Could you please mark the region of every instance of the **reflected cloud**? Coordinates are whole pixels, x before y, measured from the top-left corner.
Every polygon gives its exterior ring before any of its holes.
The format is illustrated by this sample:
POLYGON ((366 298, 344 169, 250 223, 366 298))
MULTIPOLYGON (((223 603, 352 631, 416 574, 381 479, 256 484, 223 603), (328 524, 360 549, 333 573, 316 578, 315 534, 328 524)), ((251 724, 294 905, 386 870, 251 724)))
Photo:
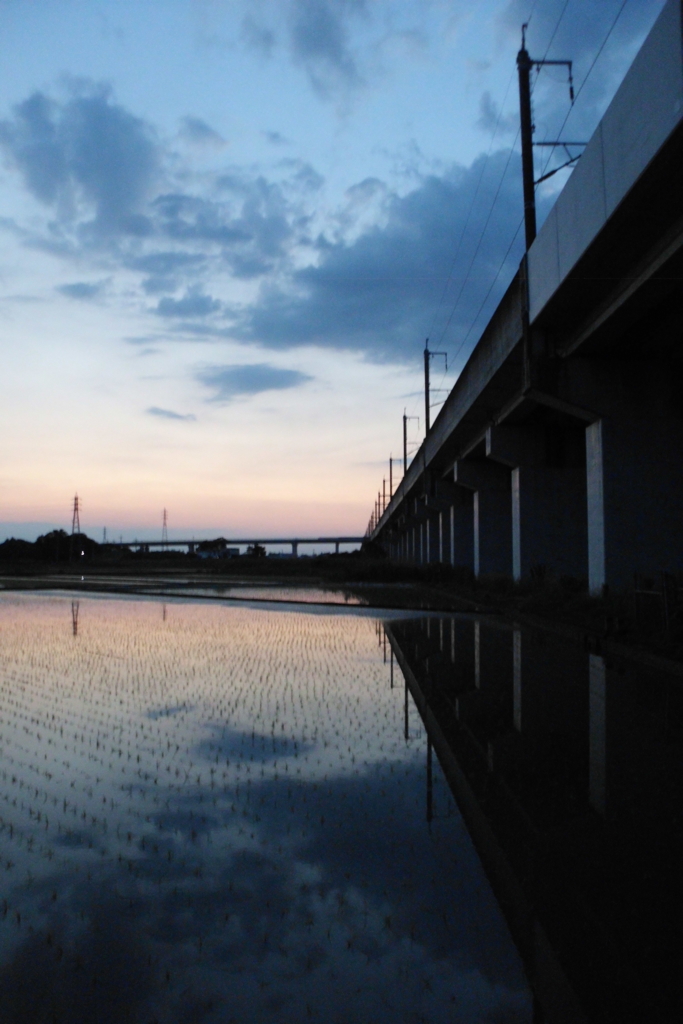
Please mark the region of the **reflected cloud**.
MULTIPOLYGON (((429 830, 425 817, 425 736, 416 719, 407 745, 402 734, 403 688, 392 689, 373 619, 175 603, 173 618, 164 622, 152 602, 80 598, 82 634, 88 644, 75 647, 62 629, 68 601, 23 596, 0 600, 0 618, 9 672, 21 670, 28 682, 20 700, 31 700, 31 728, 9 730, 0 841, 7 876, 6 919, 12 923, 6 948, 4 1020, 12 1024, 51 1015, 63 1024, 131 1019, 218 1024, 227 1020, 297 1024, 306 1019, 362 1024, 369 1020, 518 1021, 530 1021, 528 996, 501 918, 437 765, 432 781, 437 814, 429 830), (28 670, 46 657, 54 675, 28 670)), ((5 713, 16 693, 7 674, 0 679, 0 705, 5 713)))

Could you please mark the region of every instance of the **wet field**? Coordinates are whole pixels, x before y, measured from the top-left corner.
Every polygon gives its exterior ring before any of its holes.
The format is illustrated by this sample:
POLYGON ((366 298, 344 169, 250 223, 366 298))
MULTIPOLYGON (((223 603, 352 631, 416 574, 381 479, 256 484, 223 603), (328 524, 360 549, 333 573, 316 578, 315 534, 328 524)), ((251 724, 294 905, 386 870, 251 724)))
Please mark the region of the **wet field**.
POLYGON ((397 663, 388 647, 382 623, 369 611, 219 605, 214 602, 4 593, 0 601, 0 952, 2 966, 3 1022, 171 1024, 202 1022, 445 1022, 516 1024, 531 1021, 531 1002, 518 954, 443 774, 397 663))

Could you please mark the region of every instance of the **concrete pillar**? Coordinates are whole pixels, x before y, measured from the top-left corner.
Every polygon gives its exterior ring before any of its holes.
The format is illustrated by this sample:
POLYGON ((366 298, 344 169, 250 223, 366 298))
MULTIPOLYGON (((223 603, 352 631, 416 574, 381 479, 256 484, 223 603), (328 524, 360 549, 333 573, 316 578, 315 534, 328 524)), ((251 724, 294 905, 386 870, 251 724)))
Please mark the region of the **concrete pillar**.
POLYGON ((450 521, 450 565, 455 566, 462 566, 474 571, 474 528, 473 491, 459 486, 455 492, 449 515, 450 521))
POLYGON ((474 546, 473 569, 477 577, 484 574, 498 574, 511 575, 512 569, 511 476, 509 470, 491 461, 478 459, 474 460, 458 460, 454 467, 454 482, 473 492, 473 524, 474 546))
POLYGON ((679 361, 656 356, 656 332, 652 335, 653 353, 652 358, 572 358, 565 361, 557 386, 560 398, 595 413, 595 420, 585 427, 589 587, 594 594, 604 586, 631 586, 634 570, 655 576, 661 571, 683 571, 683 531, 680 524, 683 505, 683 410, 681 401, 683 374, 679 361))
POLYGON ((565 425, 516 426, 498 425, 489 428, 486 435, 486 456, 510 468, 511 476, 512 575, 517 580, 529 575, 536 568, 542 566, 555 575, 586 576, 587 540, 585 446, 582 427, 572 422, 565 425))
POLYGON ((430 564, 440 561, 439 518, 439 513, 433 510, 427 508, 426 512, 425 527, 425 563, 430 564))

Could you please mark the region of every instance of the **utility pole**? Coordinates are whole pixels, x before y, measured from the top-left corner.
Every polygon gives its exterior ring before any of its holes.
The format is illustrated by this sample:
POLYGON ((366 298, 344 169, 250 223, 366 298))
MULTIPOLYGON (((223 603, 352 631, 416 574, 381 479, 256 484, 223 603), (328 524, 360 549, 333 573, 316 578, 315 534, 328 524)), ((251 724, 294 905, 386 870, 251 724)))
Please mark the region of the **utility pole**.
POLYGON ((520 127, 522 158, 525 234, 526 249, 528 250, 536 237, 535 191, 533 157, 533 129, 531 109, 530 73, 533 65, 525 44, 526 23, 522 28, 522 46, 517 56, 520 106, 520 127))
POLYGON ((164 507, 163 511, 162 532, 162 536, 161 538, 164 548, 168 546, 168 539, 167 516, 167 511, 164 507))
POLYGON ((404 407, 403 422, 403 460, 404 476, 407 472, 407 424, 409 420, 416 419, 418 422, 418 431, 419 429, 419 417, 413 416, 407 416, 404 407))
POLYGON ((107 543, 107 531, 106 527, 107 526, 103 527, 103 539, 102 543, 105 544, 107 543))
POLYGON ((535 127, 532 121, 530 75, 532 67, 540 68, 547 65, 567 66, 568 75, 570 103, 574 104, 574 95, 572 71, 572 60, 533 60, 526 49, 525 35, 528 24, 522 26, 522 46, 517 56, 520 108, 520 127, 524 207, 525 236, 526 250, 528 251, 536 236, 535 186, 578 160, 580 155, 572 156, 569 151, 570 146, 586 146, 584 142, 565 142, 557 141, 533 143, 533 134, 535 127), (553 148, 564 147, 568 159, 561 165, 535 181, 534 174, 533 145, 553 148))
POLYGON ((447 352, 436 352, 430 351, 428 347, 429 339, 427 338, 425 343, 424 356, 425 399, 425 421, 426 425, 425 432, 425 437, 429 433, 430 427, 430 360, 435 356, 443 356, 445 360, 445 369, 447 370, 447 352))
POLYGON ((424 352, 424 379, 425 401, 425 412, 426 434, 428 434, 430 427, 430 355, 428 347, 428 339, 427 337, 424 352))
POLYGON ((389 463, 389 479, 390 501, 393 497, 393 458, 394 457, 390 456, 389 463))
POLYGON ((382 507, 383 513, 386 509, 386 478, 383 478, 382 499, 382 507))
POLYGON ((403 421, 403 463, 404 477, 407 472, 407 416, 404 408, 403 421))

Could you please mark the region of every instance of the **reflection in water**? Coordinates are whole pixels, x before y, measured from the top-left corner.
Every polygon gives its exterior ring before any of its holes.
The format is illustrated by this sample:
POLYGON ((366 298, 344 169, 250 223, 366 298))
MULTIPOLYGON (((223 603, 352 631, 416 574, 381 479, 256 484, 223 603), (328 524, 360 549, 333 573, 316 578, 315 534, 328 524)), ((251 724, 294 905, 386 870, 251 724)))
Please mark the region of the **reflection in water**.
POLYGON ((678 1022, 683 1019, 683 893, 680 883, 683 843, 683 681, 634 665, 612 663, 564 639, 484 621, 453 617, 442 620, 451 637, 445 651, 437 623, 418 619, 386 623, 388 636, 434 745, 501 902, 537 996, 539 1020, 556 1021, 678 1022))
POLYGON ((591 654, 589 658, 589 798, 591 806, 603 816, 606 810, 606 716, 605 712, 606 688, 606 666, 603 657, 591 654))
POLYGON ((529 1022, 530 1010, 520 964, 460 816, 451 813, 447 786, 415 709, 408 739, 403 737, 410 698, 391 686, 392 657, 371 618, 177 603, 169 620, 153 602, 81 598, 81 634, 75 646, 65 628, 69 605, 63 598, 21 595, 0 600, 0 878, 0 952, 3 968, 2 1023, 118 1024, 251 1022, 368 1024, 372 1022, 529 1022), (425 824, 425 756, 429 825, 425 824))
POLYGON ((72 630, 72 635, 77 637, 78 633, 78 621, 79 609, 80 605, 78 600, 71 602, 72 630))
POLYGON ((428 736, 427 741, 427 791, 426 818, 427 822, 431 823, 433 819, 433 782, 432 759, 432 743, 428 736))
POLYGON ((353 606, 366 606, 369 602, 367 597, 334 588, 315 588, 308 586, 287 586, 272 584, 249 585, 245 584, 229 585, 216 583, 212 585, 188 585, 186 581, 166 581, 161 585, 158 580, 139 580, 140 584, 145 586, 145 591, 159 594, 171 591, 177 596, 185 595, 228 598, 232 600, 285 602, 300 603, 342 604, 353 606))

